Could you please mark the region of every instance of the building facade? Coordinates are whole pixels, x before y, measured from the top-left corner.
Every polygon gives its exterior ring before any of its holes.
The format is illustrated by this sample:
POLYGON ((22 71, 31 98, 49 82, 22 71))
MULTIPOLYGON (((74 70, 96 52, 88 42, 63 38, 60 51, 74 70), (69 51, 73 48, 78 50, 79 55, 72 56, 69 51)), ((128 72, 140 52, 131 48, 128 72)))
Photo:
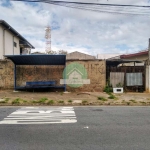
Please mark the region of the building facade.
POLYGON ((32 48, 33 49, 35 48, 22 36, 13 28, 6 22, 4 20, 0 20, 0 59, 2 60, 4 59, 4 55, 15 55, 30 54, 32 48))

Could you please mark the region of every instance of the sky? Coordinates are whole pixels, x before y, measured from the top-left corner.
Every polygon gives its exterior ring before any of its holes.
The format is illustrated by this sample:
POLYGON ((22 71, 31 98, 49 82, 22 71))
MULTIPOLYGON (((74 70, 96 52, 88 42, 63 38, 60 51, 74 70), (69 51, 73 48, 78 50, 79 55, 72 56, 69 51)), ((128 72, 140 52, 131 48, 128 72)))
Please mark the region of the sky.
MULTIPOLYGON (((9 24, 23 36, 36 48, 31 51, 33 52, 37 51, 41 52, 45 52, 45 29, 47 25, 51 25, 51 49, 55 51, 62 50, 69 52, 77 51, 85 53, 92 55, 97 56, 97 54, 123 54, 132 53, 146 49, 147 49, 148 45, 148 40, 150 37, 150 17, 146 16, 139 16, 121 15, 113 14, 101 13, 70 8, 43 3, 32 3, 3 0, 0 0, 0 20, 5 20, 9 24)), ((77 0, 83 2, 92 2, 120 4, 127 4, 146 5, 146 6, 150 5, 149 0, 90 0, 77 0)))

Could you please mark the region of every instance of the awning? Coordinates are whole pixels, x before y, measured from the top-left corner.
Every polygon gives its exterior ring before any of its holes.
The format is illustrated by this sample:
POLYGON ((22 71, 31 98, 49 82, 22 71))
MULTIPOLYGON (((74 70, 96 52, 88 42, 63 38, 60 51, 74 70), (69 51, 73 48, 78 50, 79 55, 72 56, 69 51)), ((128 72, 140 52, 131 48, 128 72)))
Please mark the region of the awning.
POLYGON ((116 59, 112 60, 114 59, 107 59, 106 61, 106 65, 109 66, 118 66, 120 64, 125 63, 129 63, 133 62, 137 63, 141 63, 142 61, 134 60, 130 60, 116 59))
POLYGON ((5 55, 5 57, 11 60, 12 60, 12 62, 16 65, 65 65, 66 63, 66 55, 50 55, 44 54, 46 55, 5 55))

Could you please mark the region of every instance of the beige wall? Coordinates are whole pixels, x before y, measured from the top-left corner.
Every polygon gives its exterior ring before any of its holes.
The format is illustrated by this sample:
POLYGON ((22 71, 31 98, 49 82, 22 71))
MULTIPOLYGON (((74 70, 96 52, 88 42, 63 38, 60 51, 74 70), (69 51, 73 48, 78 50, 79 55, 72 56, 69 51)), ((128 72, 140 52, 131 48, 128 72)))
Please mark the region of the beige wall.
POLYGON ((0 26, 0 59, 3 59, 4 58, 3 55, 14 55, 12 54, 16 55, 19 55, 20 53, 19 38, 15 37, 9 30, 4 30, 2 26, 0 26), (17 47, 14 47, 14 42, 18 43, 17 44, 17 47), (3 34, 4 32, 4 36, 3 38, 3 34))
POLYGON ((69 53, 66 55, 66 59, 69 60, 76 60, 74 59, 81 60, 93 59, 91 60, 95 59, 95 56, 90 55, 82 53, 75 51, 76 52, 69 53))

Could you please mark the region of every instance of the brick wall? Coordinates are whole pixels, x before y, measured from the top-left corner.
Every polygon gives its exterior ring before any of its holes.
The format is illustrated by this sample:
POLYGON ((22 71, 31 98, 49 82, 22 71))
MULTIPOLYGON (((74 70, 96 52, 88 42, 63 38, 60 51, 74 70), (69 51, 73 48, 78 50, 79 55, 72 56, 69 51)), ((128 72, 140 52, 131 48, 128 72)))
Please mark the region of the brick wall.
POLYGON ((74 88, 67 86, 67 91, 86 92, 99 92, 103 91, 104 88, 106 84, 106 68, 105 61, 95 60, 82 60, 78 61, 72 60, 71 61, 67 61, 67 65, 73 62, 75 62, 81 64, 86 68, 88 76, 88 79, 90 79, 90 84, 86 84, 78 88, 74 88))
MULTIPOLYGON (((17 66, 17 86, 24 86, 26 83, 26 81, 40 81, 55 80, 57 83, 57 85, 60 85, 60 79, 62 79, 63 69, 64 71, 64 66, 17 66)), ((72 60, 71 61, 67 61, 66 65, 67 65, 73 62, 76 62, 83 65, 86 68, 88 76, 88 79, 90 79, 90 84, 84 85, 78 88, 74 88, 67 86, 67 91, 74 91, 79 92, 84 91, 88 92, 95 91, 102 91, 106 83, 105 77, 106 75, 106 70, 105 61, 93 60, 82 60, 78 61, 72 60)), ((14 66, 12 62, 8 60, 4 60, 6 61, 0 61, 0 87, 4 89, 13 89, 14 87, 14 66)))

